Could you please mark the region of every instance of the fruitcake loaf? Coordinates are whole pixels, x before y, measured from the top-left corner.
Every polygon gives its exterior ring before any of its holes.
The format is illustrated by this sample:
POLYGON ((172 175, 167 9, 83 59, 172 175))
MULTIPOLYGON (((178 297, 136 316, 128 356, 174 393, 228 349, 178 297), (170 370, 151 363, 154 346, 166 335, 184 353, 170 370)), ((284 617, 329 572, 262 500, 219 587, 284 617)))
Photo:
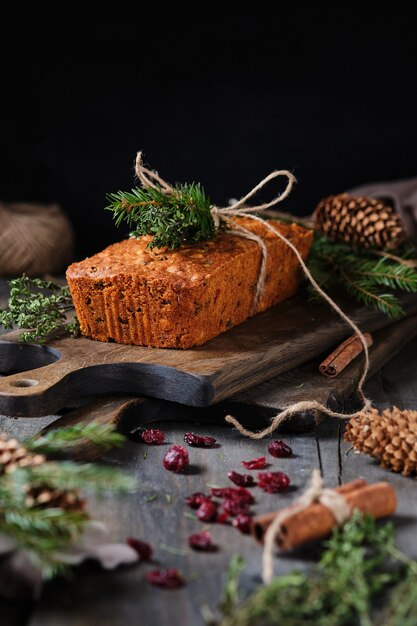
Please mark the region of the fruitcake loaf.
MULTIPOLYGON (((188 348, 199 345, 247 319, 251 314, 260 312, 294 294, 300 284, 301 272, 296 256, 284 243, 262 224, 249 218, 236 218, 238 223, 263 238, 268 251, 265 287, 254 312, 252 308, 261 262, 261 247, 254 241, 220 230, 216 239, 170 251, 148 249, 150 236, 144 236, 139 239, 128 239, 112 245, 95 255, 69 267, 66 275, 83 335, 97 340, 164 348, 188 348)), ((295 224, 270 221, 271 225, 294 243, 304 259, 308 255, 313 232, 295 224)))

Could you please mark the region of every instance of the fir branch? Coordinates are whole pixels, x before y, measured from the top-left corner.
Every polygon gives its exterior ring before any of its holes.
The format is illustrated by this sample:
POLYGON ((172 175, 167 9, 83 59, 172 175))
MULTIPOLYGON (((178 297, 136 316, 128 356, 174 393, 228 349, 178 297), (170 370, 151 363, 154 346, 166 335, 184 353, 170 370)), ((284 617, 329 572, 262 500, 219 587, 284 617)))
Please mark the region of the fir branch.
POLYGON ((339 269, 340 275, 344 281, 347 292, 359 301, 367 305, 378 309, 382 312, 393 318, 400 317, 405 313, 398 301, 398 299, 393 293, 381 293, 376 286, 369 281, 361 280, 356 280, 343 270, 339 269))
POLYGON ((113 213, 113 217, 117 227, 125 220, 131 229, 130 236, 137 237, 150 234, 153 238, 148 245, 150 249, 166 247, 171 250, 178 248, 184 244, 191 244, 215 238, 215 228, 210 209, 211 203, 200 184, 192 183, 175 186, 172 194, 168 194, 160 188, 141 187, 135 188, 130 192, 122 192, 112 193, 107 196, 109 205, 105 208, 113 213))
POLYGON ((76 447, 83 443, 87 440, 105 450, 115 447, 120 447, 126 439, 123 435, 115 431, 113 425, 92 422, 88 424, 79 424, 52 430, 40 436, 35 436, 24 441, 24 446, 32 452, 48 454, 56 454, 76 447))
MULTIPOLYGON (((383 252, 375 258, 374 251, 369 251, 358 248, 354 250, 346 244, 334 242, 316 232, 308 261, 309 268, 317 282, 328 290, 337 289, 343 289, 357 300, 367 306, 371 306, 394 318, 402 316, 404 312, 398 299, 397 291, 417 292, 417 269, 411 265, 401 262, 417 256, 417 250, 407 245, 397 251, 395 255, 389 254, 385 256, 383 252)), ((309 287, 310 298, 317 299, 317 293, 309 287)))
POLYGON ((52 488, 71 491, 81 489, 99 494, 112 493, 122 493, 133 490, 138 482, 131 476, 111 467, 89 463, 80 464, 70 461, 48 461, 43 464, 19 469, 12 473, 13 478, 16 474, 21 473, 26 484, 37 486, 46 484, 52 488))
POLYGON ((85 510, 69 510, 58 507, 28 506, 26 502, 28 488, 40 486, 46 489, 69 491, 90 490, 100 493, 119 493, 131 490, 135 484, 135 480, 116 470, 91 464, 81 465, 71 462, 46 462, 42 465, 17 469, 0 477, 0 534, 5 535, 14 540, 17 548, 27 551, 34 564, 40 567, 44 578, 48 578, 60 572, 64 574, 67 570, 56 555, 65 550, 79 537, 89 516, 85 510))
POLYGON ((88 518, 87 513, 80 511, 70 511, 59 508, 31 508, 22 507, 6 509, 0 517, 0 533, 6 535, 15 541, 18 547, 26 551, 34 564, 40 567, 45 578, 49 578, 58 573, 65 571, 65 567, 55 558, 55 554, 68 548, 74 540, 78 538, 88 518))
MULTIPOLYGON (((89 519, 88 513, 81 507, 76 510, 36 503, 28 505, 28 496, 32 489, 40 487, 44 490, 59 493, 72 492, 78 495, 83 490, 99 493, 121 493, 132 490, 136 485, 136 479, 114 468, 93 464, 81 464, 70 461, 60 462, 47 460, 39 465, 19 466, 0 475, 0 534, 7 536, 16 543, 16 549, 24 549, 46 578, 66 570, 59 558, 59 552, 65 552, 78 537, 83 530, 85 522, 89 519)), ((55 452, 63 447, 76 445, 83 439, 87 438, 94 443, 108 448, 119 445, 124 441, 124 437, 113 431, 112 427, 92 422, 88 425, 63 428, 46 434, 38 439, 30 439, 23 444, 28 452, 55 452)))
POLYGON ((355 275, 373 279, 376 284, 390 287, 393 289, 398 289, 411 292, 417 292, 417 271, 410 267, 390 262, 388 264, 386 259, 381 259, 378 263, 370 262, 362 262, 360 269, 352 269, 355 275))
POLYGON ((73 310, 73 302, 68 287, 61 287, 50 281, 45 281, 36 278, 32 279, 24 275, 9 282, 10 290, 8 309, 0 311, 0 325, 10 330, 15 324, 18 328, 27 329, 19 335, 19 340, 23 342, 31 342, 44 344, 50 334, 61 328, 74 335, 78 334, 79 330, 78 320, 75 316, 73 320, 67 321, 67 314, 73 310))

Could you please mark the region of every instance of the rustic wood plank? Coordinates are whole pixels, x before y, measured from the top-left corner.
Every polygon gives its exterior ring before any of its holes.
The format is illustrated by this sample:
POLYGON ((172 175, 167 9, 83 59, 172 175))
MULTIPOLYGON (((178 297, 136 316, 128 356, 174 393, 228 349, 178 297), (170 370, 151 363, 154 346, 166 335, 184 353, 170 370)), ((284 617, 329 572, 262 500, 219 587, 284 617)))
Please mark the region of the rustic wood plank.
MULTIPOLYGON (((17 344, 15 332, 3 336, 0 345, 0 372, 8 375, 0 379, 0 411, 7 414, 27 416, 52 413, 62 408, 71 398, 103 393, 132 393, 147 395, 194 406, 208 406, 306 362, 342 340, 347 334, 346 324, 327 306, 305 307, 305 298, 300 295, 260 314, 199 347, 186 350, 166 350, 97 342, 81 337, 77 338, 65 337, 53 340, 47 347, 17 344)), ((391 320, 373 309, 346 304, 346 310, 364 330, 374 331, 387 325, 391 320)), ((402 299, 408 314, 417 311, 417 296, 408 294, 402 299)))
MULTIPOLYGON (((204 624, 199 608, 205 603, 214 610, 221 587, 221 576, 232 553, 238 552, 244 555, 248 564, 243 579, 243 587, 251 589, 260 579, 260 549, 249 539, 226 527, 212 525, 212 534, 222 550, 213 556, 191 553, 185 557, 168 554, 161 548, 160 543, 184 548, 187 534, 202 527, 199 523, 184 517, 182 499, 186 493, 206 488, 206 483, 226 484, 225 476, 228 469, 240 467, 240 460, 265 453, 267 442, 242 439, 232 430, 221 427, 198 426, 193 429, 198 433, 208 432, 219 437, 223 446, 217 450, 199 451, 192 448, 191 452, 202 472, 180 477, 161 470, 163 448, 147 448, 148 458, 143 460, 144 447, 129 443, 126 451, 112 452, 107 461, 139 473, 141 484, 139 492, 125 500, 122 508, 117 502, 95 503, 95 510, 109 525, 119 539, 132 532, 154 542, 158 564, 179 566, 187 574, 194 574, 198 577, 190 581, 187 587, 174 595, 147 587, 143 580, 144 572, 151 566, 143 566, 111 574, 104 574, 92 568, 83 568, 73 583, 57 581, 47 586, 30 626, 51 626, 56 623, 81 626, 101 623, 116 626, 136 623, 139 614, 146 624, 204 624), (165 493, 173 494, 173 503, 167 504, 165 493), (146 497, 157 495, 156 501, 146 503, 146 497)), ((337 484, 339 468, 338 443, 339 422, 330 420, 321 424, 316 433, 286 437, 296 455, 294 459, 273 460, 273 466, 288 472, 298 489, 283 496, 272 496, 256 492, 258 501, 255 511, 262 512, 291 501, 305 485, 311 470, 319 464, 315 435, 319 438, 321 464, 328 485, 337 484)), ((342 457, 343 480, 347 481, 362 474, 370 481, 388 479, 395 484, 399 497, 399 514, 396 518, 399 546, 415 556, 414 539, 417 515, 413 494, 415 481, 385 472, 364 456, 350 454, 342 457)), ((395 402, 410 406, 417 405, 413 386, 417 370, 417 341, 414 341, 403 353, 383 369, 383 376, 375 377, 368 383, 367 392, 381 406, 395 402)), ((284 573, 295 567, 308 567, 311 552, 307 550, 276 559, 276 571, 284 573)), ((180 443, 184 428, 177 424, 166 428, 170 441, 180 443)), ((343 443, 343 455, 347 451, 343 443)))
MULTIPOLYGON (((201 613, 201 605, 206 604, 215 611, 222 585, 222 575, 233 553, 242 553, 248 564, 242 583, 249 588, 259 581, 261 550, 250 538, 239 534, 234 528, 211 524, 211 532, 220 549, 216 554, 196 553, 187 548, 186 538, 192 532, 200 530, 204 525, 183 515, 191 512, 183 503, 184 496, 195 491, 208 491, 207 484, 225 486, 229 483, 226 472, 230 469, 243 470, 239 462, 266 453, 267 441, 255 442, 244 440, 232 429, 218 425, 214 430, 200 425, 193 427, 193 431, 201 434, 209 432, 216 435, 221 443, 221 448, 211 450, 189 449, 194 470, 185 476, 172 474, 162 468, 162 459, 167 446, 151 448, 129 442, 124 451, 116 451, 107 456, 107 461, 136 473, 140 482, 138 493, 123 499, 123 506, 117 501, 94 503, 95 515, 106 522, 119 540, 131 534, 147 539, 155 546, 157 566, 178 566, 190 580, 183 590, 171 593, 149 587, 144 581, 144 573, 156 565, 142 565, 112 574, 104 574, 92 568, 82 568, 75 582, 56 581, 47 587, 30 626, 75 625, 103 624, 115 626, 137 623, 137 615, 146 624, 199 625, 204 623, 201 613), (162 544, 185 550, 185 556, 170 554, 162 544), (173 497, 172 502, 167 502, 166 493, 173 497), (155 501, 146 502, 155 496, 155 501)), ((302 438, 288 437, 287 441, 293 446, 296 456, 291 459, 271 459, 271 467, 289 472, 295 487, 285 495, 269 495, 255 488, 257 503, 253 510, 260 512, 290 502, 304 485, 312 470, 318 463, 314 433, 310 433, 302 438)), ((169 443, 181 443, 186 425, 160 423, 167 433, 169 443)), ((292 556, 279 562, 278 571, 284 572, 304 565, 302 558, 292 556)))

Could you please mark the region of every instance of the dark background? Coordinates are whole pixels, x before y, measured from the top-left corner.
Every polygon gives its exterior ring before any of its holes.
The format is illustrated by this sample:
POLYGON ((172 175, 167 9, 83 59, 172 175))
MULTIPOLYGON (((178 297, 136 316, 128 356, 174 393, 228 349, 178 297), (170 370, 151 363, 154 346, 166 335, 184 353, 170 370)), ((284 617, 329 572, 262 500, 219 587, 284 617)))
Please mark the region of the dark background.
POLYGON ((144 151, 147 162, 169 181, 201 181, 216 204, 244 194, 273 168, 291 168, 300 182, 283 209, 300 214, 310 213, 320 198, 361 183, 417 176, 416 148, 417 144, 417 42, 413 19, 401 10, 366 16, 351 4, 328 11, 313 6, 271 10, 260 5, 258 10, 227 12, 223 7, 198 5, 200 18, 157 7, 153 12, 98 14, 88 22, 82 14, 63 14, 16 21, 2 21, 2 94, 0 186, 0 200, 58 201, 69 215, 77 233, 77 257, 89 254, 122 237, 125 231, 115 231, 110 214, 103 211, 106 193, 133 186, 133 159, 138 148, 144 151))

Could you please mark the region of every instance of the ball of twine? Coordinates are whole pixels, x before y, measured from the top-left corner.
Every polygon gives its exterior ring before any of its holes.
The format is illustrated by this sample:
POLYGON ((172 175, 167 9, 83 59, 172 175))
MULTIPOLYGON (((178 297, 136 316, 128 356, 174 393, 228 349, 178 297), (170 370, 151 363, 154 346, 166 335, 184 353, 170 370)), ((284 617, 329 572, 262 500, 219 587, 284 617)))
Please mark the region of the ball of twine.
POLYGON ((20 275, 24 273, 29 276, 58 273, 63 270, 71 259, 73 253, 74 235, 70 222, 59 206, 27 203, 0 203, 0 275, 9 276, 20 275))

